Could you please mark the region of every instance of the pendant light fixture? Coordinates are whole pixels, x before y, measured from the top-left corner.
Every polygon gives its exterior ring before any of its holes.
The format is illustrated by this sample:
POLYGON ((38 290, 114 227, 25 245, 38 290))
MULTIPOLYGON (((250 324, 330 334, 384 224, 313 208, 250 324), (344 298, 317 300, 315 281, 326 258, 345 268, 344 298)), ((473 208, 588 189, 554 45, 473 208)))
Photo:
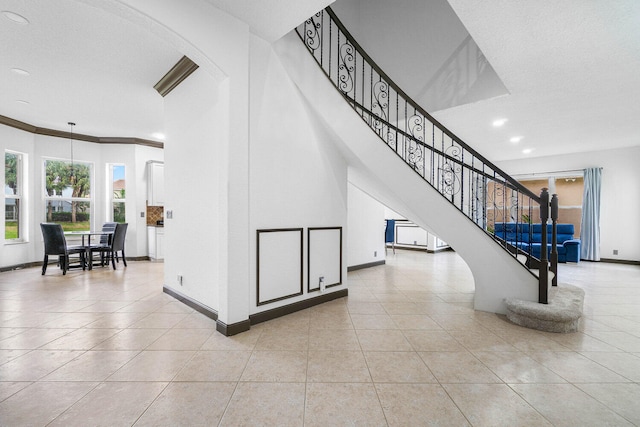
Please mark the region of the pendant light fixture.
POLYGON ((75 185, 75 179, 76 181, 75 172, 73 157, 73 128, 76 124, 73 122, 67 122, 70 127, 70 155, 71 159, 70 180, 71 185, 75 185))

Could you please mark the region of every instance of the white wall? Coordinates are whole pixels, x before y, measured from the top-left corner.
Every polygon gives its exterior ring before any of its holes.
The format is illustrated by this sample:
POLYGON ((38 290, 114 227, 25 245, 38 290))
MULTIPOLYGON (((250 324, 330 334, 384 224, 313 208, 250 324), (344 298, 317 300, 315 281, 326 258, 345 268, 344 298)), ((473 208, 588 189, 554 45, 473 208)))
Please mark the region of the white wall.
MULTIPOLYGON (((307 294, 307 228, 312 227, 343 227, 343 254, 345 253, 347 217, 347 165, 334 145, 334 138, 324 128, 290 79, 270 44, 252 35, 251 42, 250 149, 250 230, 251 252, 250 265, 251 312, 256 313, 318 295, 317 290, 307 294), (256 229, 303 228, 304 249, 303 254, 303 295, 257 307, 256 302, 256 229)), ((344 288, 346 281, 346 262, 343 255, 343 285, 329 289, 333 291, 344 288)))
MULTIPOLYGON (((93 181, 92 186, 93 200, 91 216, 91 229, 98 229, 107 218, 107 212, 109 208, 107 188, 107 163, 124 163, 126 172, 127 209, 126 218, 129 223, 125 250, 127 257, 139 257, 147 255, 146 231, 146 218, 139 218, 139 212, 145 212, 146 188, 145 164, 147 160, 163 160, 163 149, 125 144, 100 144, 73 140, 74 160, 93 164, 93 181)), ((7 267, 42 260, 43 246, 39 224, 45 220, 45 211, 43 181, 44 159, 70 159, 70 139, 35 134, 0 125, 0 149, 3 155, 7 149, 27 154, 26 187, 25 211, 28 216, 26 235, 26 242, 3 244, 0 248, 0 267, 7 267)), ((4 183, 4 163, 2 161, 0 182, 4 183)), ((1 209, 4 213, 4 202, 1 209)))
POLYGON ((630 148, 592 152, 500 162, 496 165, 510 174, 535 174, 545 178, 545 173, 582 169, 592 167, 602 167, 601 216, 600 230, 601 234, 601 258, 635 261, 640 261, 640 223, 638 219, 640 212, 640 192, 638 188, 640 177, 640 147, 630 148), (613 255, 613 249, 618 250, 618 255, 613 255))
POLYGON ((347 263, 349 267, 361 265, 385 260, 385 245, 384 241, 385 221, 385 207, 380 203, 350 183, 348 189, 348 203, 347 252, 347 263))
MULTIPOLYGON (((216 107, 215 111, 225 115, 216 117, 215 135, 210 135, 204 143, 209 144, 216 140, 215 154, 219 161, 217 171, 201 170, 204 183, 197 188, 205 191, 214 172, 221 178, 218 199, 225 201, 225 206, 219 206, 219 228, 220 238, 217 244, 226 245, 219 253, 219 285, 217 301, 208 289, 205 303, 210 303, 218 312, 218 320, 227 325, 246 320, 248 315, 247 301, 249 274, 248 260, 249 254, 248 170, 249 129, 248 120, 249 76, 249 30, 248 25, 202 0, 190 0, 178 2, 167 0, 120 0, 106 3, 102 6, 132 21, 146 26, 200 66, 199 71, 206 73, 217 82, 217 92, 224 107, 216 107)), ((191 167, 189 163, 172 160, 170 144, 181 144, 179 137, 182 133, 179 123, 168 114, 166 120, 173 121, 178 138, 173 140, 167 128, 167 154, 165 158, 165 180, 177 176, 179 170, 191 167)), ((176 236, 166 224, 165 247, 188 248, 193 238, 176 236)), ((165 212, 180 203, 180 196, 168 194, 165 212)), ((166 266, 166 286, 175 286, 175 279, 166 266)), ((183 271, 186 281, 193 274, 198 275, 195 271, 183 271)), ((192 145, 192 156, 198 154, 199 147, 192 145)), ((183 106, 185 115, 191 107, 186 102, 183 106)), ((171 253, 166 253, 165 264, 171 253)), ((165 100, 165 109, 169 100, 168 96, 165 100)), ((171 184, 164 189, 170 192, 171 184)), ((195 110, 196 115, 203 112, 195 110)))
POLYGON ((223 212, 227 209, 228 203, 219 189, 227 181, 218 175, 224 160, 218 154, 218 148, 227 142, 219 139, 228 123, 228 114, 226 110, 227 97, 214 79, 203 70, 198 69, 165 98, 165 122, 167 137, 165 148, 165 285, 218 311, 220 284, 227 266, 220 260, 220 254, 225 251, 226 240, 221 233, 223 212), (177 282, 177 274, 183 275, 182 287, 177 282), (168 218, 171 211, 173 218, 168 218))

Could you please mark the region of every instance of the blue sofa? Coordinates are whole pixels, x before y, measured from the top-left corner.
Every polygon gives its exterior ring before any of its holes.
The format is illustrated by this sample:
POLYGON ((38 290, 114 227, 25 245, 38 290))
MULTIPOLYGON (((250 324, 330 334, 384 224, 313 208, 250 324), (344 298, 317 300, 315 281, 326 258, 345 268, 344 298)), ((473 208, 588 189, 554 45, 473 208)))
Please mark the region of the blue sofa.
MULTIPOLYGON (((542 224, 512 223, 496 223, 494 233, 497 237, 508 242, 512 245, 517 247, 539 259, 541 255, 542 224)), ((573 262, 578 263, 580 259, 580 239, 574 239, 574 224, 557 224, 557 242, 558 262, 573 262)), ((548 255, 550 258, 551 250, 552 225, 547 223, 547 243, 548 255)))

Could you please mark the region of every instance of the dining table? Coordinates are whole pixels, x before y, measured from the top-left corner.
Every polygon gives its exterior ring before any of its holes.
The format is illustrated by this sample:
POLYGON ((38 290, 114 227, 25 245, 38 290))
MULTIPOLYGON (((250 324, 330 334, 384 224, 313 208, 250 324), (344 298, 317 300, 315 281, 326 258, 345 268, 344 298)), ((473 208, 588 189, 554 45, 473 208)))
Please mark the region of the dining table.
POLYGON ((94 231, 88 230, 83 231, 68 231, 63 234, 70 237, 77 236, 81 236, 81 244, 85 249, 85 259, 89 261, 87 261, 87 266, 89 270, 92 270, 93 264, 92 259, 89 258, 91 254, 90 250, 91 248, 91 236, 97 236, 101 237, 104 236, 108 236, 108 243, 110 244, 113 231, 108 231, 98 230, 94 231))

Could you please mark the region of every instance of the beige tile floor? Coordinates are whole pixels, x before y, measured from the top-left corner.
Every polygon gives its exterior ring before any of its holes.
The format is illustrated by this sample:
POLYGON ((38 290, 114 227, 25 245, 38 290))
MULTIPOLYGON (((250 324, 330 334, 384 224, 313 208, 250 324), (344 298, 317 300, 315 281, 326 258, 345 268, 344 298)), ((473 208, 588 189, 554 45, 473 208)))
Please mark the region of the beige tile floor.
POLYGON ((395 255, 389 251, 387 265, 349 273, 349 297, 255 326, 249 331, 228 339, 215 331, 215 323, 162 293, 162 264, 131 262, 128 268, 73 271, 64 276, 54 267, 43 278, 38 268, 0 273, 0 425, 61 426, 116 425, 335 426, 343 425, 604 426, 640 425, 640 267, 599 263, 560 266, 561 279, 586 289, 584 322, 580 332, 569 334, 542 333, 514 326, 500 316, 472 310, 474 286, 470 271, 455 253, 429 254, 399 250, 395 255))

